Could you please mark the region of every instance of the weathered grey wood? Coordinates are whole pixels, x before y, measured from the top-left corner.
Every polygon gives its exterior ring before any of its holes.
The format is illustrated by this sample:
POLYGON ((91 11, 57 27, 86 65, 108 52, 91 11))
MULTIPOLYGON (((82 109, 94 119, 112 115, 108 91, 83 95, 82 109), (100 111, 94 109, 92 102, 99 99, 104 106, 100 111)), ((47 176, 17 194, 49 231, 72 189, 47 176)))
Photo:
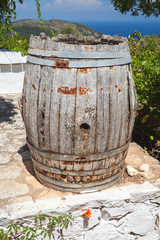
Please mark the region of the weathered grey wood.
MULTIPOLYGON (((57 83, 56 91, 58 95, 60 100, 59 117, 58 127, 59 131, 59 152, 64 153, 71 154, 73 153, 74 137, 74 119, 75 107, 76 87, 76 71, 75 69, 57 68, 57 78, 60 80, 57 83)), ((62 43, 59 46, 59 50, 65 50, 66 44, 62 43)), ((74 51, 75 47, 71 45, 70 50, 74 51)))
POLYGON ((96 69, 92 68, 88 68, 90 69, 77 69, 77 85, 78 93, 76 99, 76 113, 75 124, 76 122, 75 129, 75 149, 74 154, 81 154, 92 153, 94 152, 95 144, 95 139, 96 117, 96 96, 97 88, 96 73, 96 69))
POLYGON ((109 85, 108 80, 109 82, 109 77, 108 72, 109 74, 109 68, 104 68, 106 67, 97 69, 97 110, 96 127, 95 152, 105 152, 107 148, 106 146, 107 138, 108 140, 109 121, 109 114, 108 110, 109 102, 109 85))
MULTIPOLYGON (((47 67, 42 67, 41 80, 43 83, 43 90, 42 88, 44 98, 41 107, 42 109, 45 108, 44 114, 44 118, 43 121, 44 121, 41 125, 45 124, 44 125, 44 130, 43 128, 44 134, 44 150, 50 150, 50 114, 51 110, 50 112, 51 99, 50 101, 51 95, 51 84, 52 74, 53 70, 51 68, 47 67)), ((42 118, 41 119, 42 121, 42 118)))
POLYGON ((122 86, 121 90, 123 90, 118 94, 121 95, 120 105, 119 108, 121 109, 120 114, 120 121, 119 138, 119 144, 120 146, 125 144, 127 141, 128 123, 128 113, 129 115, 128 108, 128 85, 127 76, 128 66, 125 65, 120 68, 120 85, 122 86))
MULTIPOLYGON (((128 105, 129 107, 128 98, 128 81, 127 79, 128 65, 125 65, 120 67, 120 84, 122 87, 120 94, 121 94, 121 101, 120 105, 121 113, 120 117, 121 121, 120 123, 119 140, 119 145, 123 145, 130 139, 127 139, 128 129, 128 117, 130 113, 129 114, 128 105)), ((118 48, 119 51, 125 51, 129 50, 129 47, 127 41, 123 42, 125 43, 119 43, 118 48)))
POLYGON ((50 151, 48 152, 41 150, 37 149, 27 141, 28 144, 30 149, 36 154, 42 156, 42 157, 51 159, 61 161, 61 160, 66 161, 80 162, 91 161, 100 161, 103 159, 113 157, 117 155, 119 155, 124 152, 128 149, 129 145, 130 142, 128 142, 123 146, 120 147, 116 149, 111 149, 113 150, 101 153, 97 153, 84 155, 75 155, 56 153, 50 151))
POLYGON ((134 124, 136 114, 137 102, 135 87, 132 74, 131 65, 129 65, 128 72, 127 71, 128 76, 127 74, 128 84, 128 95, 129 109, 130 113, 129 115, 128 132, 128 138, 126 139, 130 139, 131 137, 134 124))
POLYGON ((62 70, 58 69, 53 69, 52 77, 51 82, 51 98, 50 117, 50 150, 54 152, 59 152, 60 150, 59 144, 60 124, 60 119, 61 97, 57 92, 58 84, 61 84, 63 74, 62 70))
POLYGON ((76 69, 66 69, 63 71, 63 81, 61 85, 60 84, 58 90, 60 97, 61 95, 62 102, 61 100, 60 119, 60 134, 59 138, 60 144, 60 152, 62 153, 73 154, 74 150, 74 144, 75 124, 75 112, 76 110, 75 101, 77 93, 76 78, 77 74, 76 73, 76 69))
POLYGON ((29 115, 31 116, 30 121, 31 119, 30 127, 32 131, 34 145, 37 147, 39 147, 38 135, 37 124, 37 102, 39 90, 39 84, 41 72, 41 70, 40 66, 36 65, 33 67, 32 78, 31 76, 32 82, 30 84, 30 90, 31 94, 30 98, 31 104, 30 109, 30 113, 29 115))
POLYGON ((26 121, 27 137, 29 141, 33 144, 35 144, 34 141, 34 139, 33 130, 31 126, 32 126, 32 118, 31 109, 32 105, 31 100, 31 90, 32 74, 34 67, 35 66, 31 64, 31 65, 29 64, 26 69, 26 73, 27 73, 25 77, 26 86, 25 84, 26 89, 25 104, 24 112, 26 121))
MULTIPOLYGON (((100 189, 105 186, 109 186, 121 176, 124 168, 124 162, 134 123, 136 106, 136 94, 130 64, 114 65, 113 64, 100 67, 95 63, 95 67, 83 67, 79 65, 72 67, 60 65, 46 66, 36 63, 27 64, 24 83, 23 94, 23 114, 28 140, 32 158, 35 163, 35 169, 37 176, 41 181, 50 186, 55 185, 57 189, 66 188, 71 189, 76 192, 85 188, 100 189)), ((129 49, 127 39, 118 37, 103 36, 101 40, 95 40, 92 38, 78 38, 72 35, 66 36, 60 35, 57 37, 49 38, 41 34, 41 37, 31 37, 30 42, 30 55, 33 49, 38 49, 53 52, 59 51, 59 53, 68 52, 79 52, 88 52, 91 57, 94 52, 128 52, 129 49)), ((89 59, 78 58, 74 60, 89 63, 89 59)), ((68 61, 70 56, 65 60, 61 54, 61 58, 53 58, 56 60, 68 61)), ((93 59, 96 63, 101 60, 93 59)), ((44 59, 40 55, 38 59, 44 59)))
MULTIPOLYGON (((23 118, 25 123, 25 127, 27 131, 27 137, 29 141, 31 141, 28 130, 29 126, 28 115, 28 99, 25 98, 29 97, 29 93, 28 93, 29 91, 28 90, 29 86, 28 81, 29 83, 29 78, 30 76, 28 71, 30 70, 30 66, 28 63, 26 66, 25 74, 26 73, 24 78, 24 82, 23 89, 24 87, 23 93, 25 94, 23 98, 23 118)), ((32 66, 31 67, 32 69, 32 66)))

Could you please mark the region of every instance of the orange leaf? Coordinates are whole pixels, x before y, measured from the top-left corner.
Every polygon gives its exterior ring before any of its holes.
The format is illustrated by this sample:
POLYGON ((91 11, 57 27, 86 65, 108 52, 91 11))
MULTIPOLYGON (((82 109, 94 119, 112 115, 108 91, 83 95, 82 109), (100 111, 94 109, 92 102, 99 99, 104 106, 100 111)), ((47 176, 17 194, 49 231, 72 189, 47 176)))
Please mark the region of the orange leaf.
POLYGON ((92 217, 91 216, 91 212, 90 209, 85 210, 87 211, 82 215, 82 217, 85 216, 88 218, 92 217))

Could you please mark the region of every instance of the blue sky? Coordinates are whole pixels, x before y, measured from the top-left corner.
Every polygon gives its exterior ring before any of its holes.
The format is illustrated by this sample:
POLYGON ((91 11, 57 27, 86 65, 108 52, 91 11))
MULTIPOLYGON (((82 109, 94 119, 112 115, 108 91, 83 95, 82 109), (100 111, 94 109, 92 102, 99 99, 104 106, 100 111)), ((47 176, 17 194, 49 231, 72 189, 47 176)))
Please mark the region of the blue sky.
MULTIPOLYGON (((115 20, 116 21, 146 21, 144 22, 151 21, 160 21, 160 20, 155 17, 146 18, 143 16, 133 17, 128 13, 123 15, 118 11, 114 10, 114 8, 109 0, 40 0, 41 6, 42 16, 43 20, 57 19, 71 21, 79 22, 88 21, 100 21, 104 20, 111 21, 115 20)), ((34 0, 24 0, 24 4, 19 4, 17 0, 16 0, 17 4, 16 12, 17 14, 17 20, 28 19, 37 19, 36 5, 34 0)))

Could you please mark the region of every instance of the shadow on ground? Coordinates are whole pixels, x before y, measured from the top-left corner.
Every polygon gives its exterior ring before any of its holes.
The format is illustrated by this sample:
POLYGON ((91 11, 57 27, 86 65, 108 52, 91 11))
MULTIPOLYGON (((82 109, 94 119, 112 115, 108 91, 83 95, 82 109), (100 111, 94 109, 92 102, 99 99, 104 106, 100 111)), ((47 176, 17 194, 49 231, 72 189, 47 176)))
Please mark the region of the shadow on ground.
POLYGON ((3 98, 5 97, 0 96, 0 123, 6 122, 10 122, 10 123, 14 122, 13 118, 16 114, 17 116, 17 107, 13 104, 13 100, 8 98, 8 99, 3 98))
POLYGON ((26 168, 29 173, 36 178, 34 170, 32 161, 30 156, 29 149, 27 145, 27 144, 23 145, 18 151, 18 152, 22 157, 22 161, 26 168))

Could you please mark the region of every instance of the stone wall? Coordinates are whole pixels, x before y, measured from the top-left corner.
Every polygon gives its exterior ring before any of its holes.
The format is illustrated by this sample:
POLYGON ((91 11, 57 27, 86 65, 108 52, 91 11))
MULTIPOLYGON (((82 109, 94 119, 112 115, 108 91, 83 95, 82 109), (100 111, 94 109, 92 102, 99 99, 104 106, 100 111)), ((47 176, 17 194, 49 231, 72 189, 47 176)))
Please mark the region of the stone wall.
POLYGON ((148 182, 141 184, 133 184, 117 188, 113 188, 99 192, 82 194, 68 195, 62 197, 46 199, 46 200, 27 201, 1 207, 0 212, 0 225, 5 226, 11 222, 17 222, 21 223, 25 221, 32 222, 35 215, 42 214, 46 214, 58 216, 61 215, 71 213, 75 216, 81 216, 84 210, 89 208, 91 211, 91 217, 87 220, 81 217, 77 217, 73 224, 69 226, 68 230, 63 230, 61 235, 59 231, 54 231, 54 235, 55 239, 82 240, 112 240, 116 239, 123 240, 133 240, 137 239, 142 240, 160 240, 160 183, 159 179, 156 183, 152 184, 148 182))

